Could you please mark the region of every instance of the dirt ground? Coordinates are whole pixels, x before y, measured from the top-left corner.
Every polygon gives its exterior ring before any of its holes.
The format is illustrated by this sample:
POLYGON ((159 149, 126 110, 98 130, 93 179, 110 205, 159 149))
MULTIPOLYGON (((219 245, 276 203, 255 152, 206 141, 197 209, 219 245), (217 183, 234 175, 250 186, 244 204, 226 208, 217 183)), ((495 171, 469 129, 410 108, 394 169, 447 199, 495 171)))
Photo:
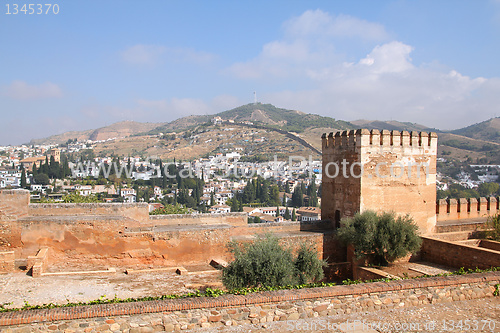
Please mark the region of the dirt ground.
POLYGON ((7 304, 6 307, 22 307, 26 302, 32 305, 38 305, 50 303, 59 304, 64 304, 68 302, 84 302, 104 298, 136 298, 148 296, 158 296, 170 294, 182 294, 208 286, 222 288, 220 280, 220 272, 207 265, 207 267, 191 266, 184 267, 193 274, 179 275, 174 272, 167 272, 163 271, 132 274, 126 274, 122 271, 96 275, 87 274, 81 275, 44 276, 36 278, 29 276, 25 272, 13 273, 0 275, 0 304, 7 304))
MULTIPOLYGON (((173 271, 155 271, 126 274, 124 270, 118 270, 114 273, 109 273, 74 275, 46 275, 35 278, 30 276, 24 271, 0 275, 0 305, 11 308, 21 307, 27 303, 31 305, 39 305, 51 303, 58 304, 64 304, 70 302, 86 302, 102 298, 137 298, 149 296, 157 296, 173 294, 182 294, 208 287, 223 288, 221 281, 221 272, 208 265, 198 265, 196 266, 185 266, 187 271, 180 275, 173 271)), ((403 277, 413 277, 425 274, 438 274, 453 271, 449 268, 425 262, 417 263, 403 263, 379 268, 390 274, 403 277)), ((105 270, 104 267, 80 267, 76 264, 71 269, 66 265, 52 265, 50 272, 67 272, 97 270, 105 270)))

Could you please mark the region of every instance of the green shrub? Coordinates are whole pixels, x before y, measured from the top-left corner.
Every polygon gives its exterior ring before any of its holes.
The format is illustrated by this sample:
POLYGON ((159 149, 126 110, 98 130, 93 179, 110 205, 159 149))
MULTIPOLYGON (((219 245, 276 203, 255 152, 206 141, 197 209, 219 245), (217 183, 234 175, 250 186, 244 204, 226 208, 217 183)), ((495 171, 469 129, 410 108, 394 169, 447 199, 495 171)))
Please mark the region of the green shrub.
POLYGON ((299 284, 305 284, 313 282, 317 282, 323 279, 324 275, 323 267, 327 266, 326 262, 319 259, 317 253, 315 249, 312 245, 308 245, 303 243, 301 245, 294 263, 298 278, 299 284))
POLYGON ((487 238, 491 239, 495 241, 500 241, 500 216, 498 213, 497 215, 491 216, 488 217, 487 223, 486 225, 489 230, 486 233, 487 238))
POLYGON ((373 257, 375 264, 387 265, 387 263, 405 256, 409 253, 419 251, 422 241, 418 234, 418 229, 413 220, 409 215, 396 217, 394 213, 389 213, 385 212, 380 214, 372 211, 367 211, 361 214, 357 213, 353 218, 346 219, 341 221, 341 228, 338 229, 338 238, 345 244, 352 244, 355 249, 355 253, 358 258, 369 256, 373 257))
POLYGON ((290 248, 285 248, 280 245, 277 237, 268 234, 251 243, 241 244, 234 242, 229 243, 228 248, 235 258, 223 271, 222 281, 225 287, 230 290, 245 288, 262 287, 272 287, 301 284, 320 280, 323 276, 322 268, 325 264, 322 260, 318 259, 317 255, 312 246, 301 245, 296 258, 295 259, 290 248))

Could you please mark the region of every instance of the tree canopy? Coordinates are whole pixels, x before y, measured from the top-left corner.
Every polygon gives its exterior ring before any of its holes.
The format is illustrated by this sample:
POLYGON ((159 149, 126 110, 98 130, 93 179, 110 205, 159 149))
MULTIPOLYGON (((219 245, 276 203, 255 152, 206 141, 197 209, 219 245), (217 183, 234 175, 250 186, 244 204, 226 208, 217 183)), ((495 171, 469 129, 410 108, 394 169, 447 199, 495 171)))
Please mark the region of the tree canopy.
POLYGON ((389 262, 405 256, 409 253, 413 253, 419 250, 421 245, 422 240, 418 235, 418 228, 411 217, 409 215, 396 217, 394 213, 385 212, 378 214, 373 211, 366 211, 361 214, 357 213, 353 218, 343 219, 341 222, 341 226, 338 230, 338 237, 345 245, 353 244, 357 258, 370 256, 374 259, 375 263, 385 265, 389 262))

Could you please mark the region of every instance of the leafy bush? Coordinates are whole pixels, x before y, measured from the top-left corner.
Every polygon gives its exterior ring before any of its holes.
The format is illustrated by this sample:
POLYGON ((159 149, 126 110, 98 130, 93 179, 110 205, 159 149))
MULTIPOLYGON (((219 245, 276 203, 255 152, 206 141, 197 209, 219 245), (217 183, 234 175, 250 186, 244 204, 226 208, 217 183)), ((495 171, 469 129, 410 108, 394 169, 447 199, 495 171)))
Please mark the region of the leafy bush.
POLYGON ((73 193, 65 196, 62 199, 64 203, 98 203, 103 201, 99 200, 97 196, 93 194, 91 195, 84 196, 77 193, 73 193))
POLYGON ((379 215, 375 212, 371 211, 367 211, 361 214, 357 213, 353 218, 346 219, 341 221, 341 228, 338 229, 338 238, 345 244, 352 244, 355 248, 355 253, 358 258, 367 256, 371 256, 377 264, 385 265, 389 262, 405 256, 409 253, 419 251, 422 241, 417 232, 418 229, 410 215, 402 216, 396 218, 394 213, 382 213, 379 215))
POLYGON ((304 284, 319 281, 323 279, 324 275, 323 267, 326 267, 326 262, 318 259, 317 253, 312 245, 308 245, 303 243, 301 245, 294 263, 298 276, 298 284, 304 284))
POLYGON ((226 288, 230 290, 245 288, 260 287, 273 287, 291 285, 318 281, 323 278, 323 267, 325 263, 317 257, 315 250, 310 246, 302 244, 295 259, 290 248, 285 248, 280 245, 277 237, 268 234, 263 237, 259 237, 254 243, 240 244, 234 242, 228 243, 229 250, 233 253, 235 260, 228 265, 223 271, 222 281, 226 288))

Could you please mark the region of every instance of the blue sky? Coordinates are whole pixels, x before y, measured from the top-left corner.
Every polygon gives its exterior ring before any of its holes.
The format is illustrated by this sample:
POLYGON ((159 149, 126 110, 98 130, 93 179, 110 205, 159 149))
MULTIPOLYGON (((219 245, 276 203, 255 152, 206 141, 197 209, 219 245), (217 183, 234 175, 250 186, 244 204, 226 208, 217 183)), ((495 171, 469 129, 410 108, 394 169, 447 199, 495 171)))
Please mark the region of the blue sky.
MULTIPOLYGON (((119 121, 164 122, 193 114, 213 114, 253 101, 253 91, 261 102, 345 120, 368 119, 409 121, 443 129, 455 129, 500 115, 500 68, 498 64, 500 51, 500 0, 380 1, 132 1, 61 0, 58 14, 6 14, 8 5, 13 13, 14 1, 2 1, 0 21, 0 145, 19 144, 30 140, 68 131, 97 128, 119 121)), ((18 1, 19 9, 26 2, 18 1)))

